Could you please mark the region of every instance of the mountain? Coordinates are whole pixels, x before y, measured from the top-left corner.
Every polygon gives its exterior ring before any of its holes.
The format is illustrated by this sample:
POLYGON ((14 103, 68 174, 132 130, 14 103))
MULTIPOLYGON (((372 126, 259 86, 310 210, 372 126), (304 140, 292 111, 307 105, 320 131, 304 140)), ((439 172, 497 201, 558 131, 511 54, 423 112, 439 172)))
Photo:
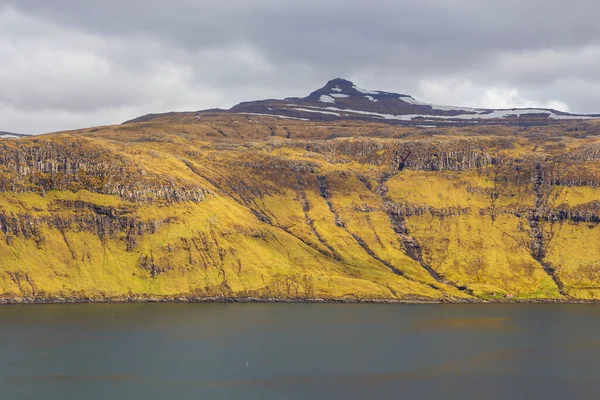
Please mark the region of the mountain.
MULTIPOLYGON (((504 109, 489 109, 434 105, 421 102, 408 95, 381 91, 362 89, 350 81, 338 78, 330 81, 323 87, 302 98, 287 98, 283 100, 267 100, 244 102, 233 107, 229 110, 208 110, 204 112, 223 112, 270 116, 293 119, 316 121, 360 120, 408 126, 416 126, 435 127, 442 126, 495 125, 518 125, 525 126, 551 124, 566 120, 585 120, 594 118, 600 115, 585 115, 571 114, 551 109, 522 108, 504 109)), ((127 122, 144 122, 164 115, 149 115, 127 122)))
POLYGON ((600 121, 595 119, 565 119, 528 115, 470 124, 413 124, 361 114, 346 117, 312 112, 317 107, 349 108, 394 115, 418 111, 443 114, 467 112, 409 103, 408 96, 357 89, 349 82, 335 80, 306 98, 244 103, 231 109, 152 115, 124 124, 4 140, 0 143, 0 302, 93 301, 153 301, 272 300, 445 302, 518 301, 599 301, 600 293, 600 121))
POLYGON ((305 98, 290 98, 282 100, 270 100, 242 103, 232 108, 230 112, 242 112, 314 120, 334 120, 347 119, 364 120, 393 123, 403 125, 429 125, 442 126, 478 124, 516 124, 523 125, 546 124, 561 120, 583 120, 593 118, 589 115, 576 115, 549 109, 516 108, 499 110, 450 106, 440 106, 428 104, 418 101, 409 95, 364 89, 347 80, 337 78, 330 81, 322 88, 315 91, 305 98))

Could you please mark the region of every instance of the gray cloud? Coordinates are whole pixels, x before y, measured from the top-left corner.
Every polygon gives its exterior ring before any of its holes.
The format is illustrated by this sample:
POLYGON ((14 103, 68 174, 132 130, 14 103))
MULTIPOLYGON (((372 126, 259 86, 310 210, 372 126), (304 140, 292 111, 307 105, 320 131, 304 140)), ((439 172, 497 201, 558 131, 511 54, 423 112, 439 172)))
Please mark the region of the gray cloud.
POLYGON ((600 61, 600 26, 594 18, 600 11, 600 3, 593 0, 574 0, 568 6, 561 0, 450 0, 381 0, 377 1, 341 0, 318 1, 314 0, 172 0, 168 2, 153 0, 88 1, 84 0, 0 0, 0 129, 35 133, 93 125, 114 123, 146 113, 231 106, 240 101, 269 97, 302 96, 334 77, 346 77, 365 87, 402 92, 428 102, 493 107, 530 106, 552 106, 576 112, 600 112, 598 93, 600 76, 596 71, 600 61))

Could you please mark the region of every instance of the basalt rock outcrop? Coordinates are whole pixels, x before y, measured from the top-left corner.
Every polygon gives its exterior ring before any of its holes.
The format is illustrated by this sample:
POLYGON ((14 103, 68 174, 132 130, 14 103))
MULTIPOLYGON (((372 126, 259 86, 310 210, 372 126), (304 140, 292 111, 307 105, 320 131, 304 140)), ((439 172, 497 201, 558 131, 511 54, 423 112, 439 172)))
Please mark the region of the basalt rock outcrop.
POLYGON ((5 142, 0 144, 0 191, 17 193, 32 192, 43 194, 49 191, 70 191, 87 190, 92 192, 118 196, 129 201, 142 202, 164 201, 168 202, 183 201, 202 201, 208 193, 204 188, 178 180, 170 176, 149 173, 142 165, 137 164, 132 160, 86 140, 77 139, 55 142, 33 139, 29 141, 16 142, 23 145, 5 142))
MULTIPOLYGON (((214 110, 204 113, 173 113, 145 118, 127 124, 0 141, 0 301, 56 301, 165 300, 233 300, 434 301, 443 302, 516 301, 600 301, 600 130, 597 120, 560 120, 554 124, 411 127, 353 119, 305 120, 214 110)), ((335 94, 363 97, 365 107, 393 106, 392 94, 369 94, 335 81, 305 101, 321 101, 321 96, 335 94)), ((458 115, 456 110, 440 110, 442 116, 458 115)), ((411 108, 429 109, 404 98, 411 108)))

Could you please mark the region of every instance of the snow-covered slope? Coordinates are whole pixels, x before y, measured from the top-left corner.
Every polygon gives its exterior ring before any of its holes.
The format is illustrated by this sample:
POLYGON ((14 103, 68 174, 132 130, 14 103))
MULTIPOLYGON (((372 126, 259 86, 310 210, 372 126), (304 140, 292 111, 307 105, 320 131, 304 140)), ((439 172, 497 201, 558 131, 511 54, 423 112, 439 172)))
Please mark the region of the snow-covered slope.
POLYGON ((355 119, 381 121, 406 125, 424 125, 432 126, 443 125, 500 124, 523 125, 547 124, 564 120, 582 120, 598 117, 598 115, 583 115, 571 114, 551 109, 503 109, 499 110, 450 106, 440 106, 421 102, 408 95, 360 88, 350 81, 338 78, 330 81, 323 87, 313 92, 305 98, 288 98, 284 100, 266 100, 241 103, 228 111, 239 112, 316 120, 355 119))

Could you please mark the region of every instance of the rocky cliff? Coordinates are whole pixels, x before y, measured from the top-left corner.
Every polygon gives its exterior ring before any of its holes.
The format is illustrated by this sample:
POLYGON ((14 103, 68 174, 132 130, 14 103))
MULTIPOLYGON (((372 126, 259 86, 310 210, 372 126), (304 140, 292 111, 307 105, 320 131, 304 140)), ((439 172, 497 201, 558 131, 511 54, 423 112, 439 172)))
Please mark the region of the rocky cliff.
POLYGON ((203 113, 173 113, 122 125, 0 141, 0 298, 5 301, 188 299, 294 299, 432 301, 532 300, 571 301, 600 300, 600 125, 595 120, 565 121, 550 125, 530 126, 405 127, 367 121, 307 121, 267 116, 215 111, 203 113))

